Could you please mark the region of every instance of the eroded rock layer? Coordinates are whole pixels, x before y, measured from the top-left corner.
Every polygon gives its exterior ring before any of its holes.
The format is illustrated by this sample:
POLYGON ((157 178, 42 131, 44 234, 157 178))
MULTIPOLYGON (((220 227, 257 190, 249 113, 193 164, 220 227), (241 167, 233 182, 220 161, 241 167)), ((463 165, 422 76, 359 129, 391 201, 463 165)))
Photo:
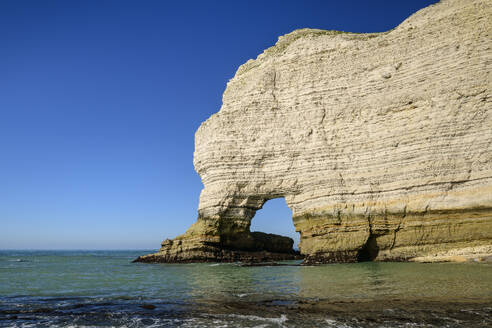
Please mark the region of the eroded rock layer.
POLYGON ((308 262, 341 262, 363 260, 407 260, 469 249, 485 249, 488 253, 492 244, 492 118, 491 114, 492 2, 479 0, 444 0, 414 14, 395 29, 386 33, 358 34, 308 29, 297 30, 280 38, 275 46, 241 66, 225 90, 221 109, 202 124, 196 134, 194 164, 205 185, 200 197, 198 221, 184 234, 165 244, 155 256, 171 260, 211 258, 221 260, 221 252, 254 251, 254 238, 249 234, 250 220, 268 199, 283 197, 293 212, 293 223, 301 236, 300 251, 308 262))

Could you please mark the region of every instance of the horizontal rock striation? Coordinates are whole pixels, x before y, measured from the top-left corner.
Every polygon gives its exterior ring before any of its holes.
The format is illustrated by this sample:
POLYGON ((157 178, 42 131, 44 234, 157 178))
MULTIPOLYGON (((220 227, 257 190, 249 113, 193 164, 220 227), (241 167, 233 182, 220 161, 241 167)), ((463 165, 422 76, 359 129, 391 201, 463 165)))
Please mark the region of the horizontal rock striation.
POLYGON ((152 256, 171 261, 235 258, 234 252, 255 252, 255 239, 249 231, 251 219, 268 199, 284 197, 293 214, 293 222, 301 237, 299 248, 308 263, 347 262, 369 260, 406 260, 479 247, 489 249, 492 244, 492 118, 491 114, 492 2, 479 0, 444 0, 414 14, 395 29, 385 33, 359 34, 309 29, 301 29, 281 37, 275 46, 241 66, 224 91, 222 108, 200 126, 195 137, 194 165, 204 184, 200 199, 198 220, 186 233, 171 241, 164 242, 160 251, 152 256))

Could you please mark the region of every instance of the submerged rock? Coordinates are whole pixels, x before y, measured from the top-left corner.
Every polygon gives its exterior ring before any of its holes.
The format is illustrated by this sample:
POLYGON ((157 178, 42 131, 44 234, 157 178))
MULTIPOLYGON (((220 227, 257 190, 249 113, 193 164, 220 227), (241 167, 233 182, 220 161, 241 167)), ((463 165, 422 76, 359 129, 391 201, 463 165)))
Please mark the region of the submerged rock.
POLYGON ((146 304, 148 303, 140 305, 141 308, 149 310, 153 310, 156 309, 156 306, 152 304, 146 304))
POLYGON ((251 219, 268 199, 284 197, 293 214, 293 222, 301 237, 299 248, 308 263, 349 262, 369 260, 408 260, 455 252, 466 258, 466 250, 473 248, 489 249, 492 244, 492 140, 491 62, 492 2, 479 0, 446 0, 419 11, 393 30, 385 33, 359 34, 309 29, 301 29, 281 37, 275 46, 241 66, 224 91, 222 108, 200 126, 195 137, 194 165, 204 184, 200 199, 197 222, 183 235, 163 242, 159 252, 138 259, 147 262, 233 261, 250 257, 272 261, 292 256, 291 243, 279 236, 249 233, 251 219))

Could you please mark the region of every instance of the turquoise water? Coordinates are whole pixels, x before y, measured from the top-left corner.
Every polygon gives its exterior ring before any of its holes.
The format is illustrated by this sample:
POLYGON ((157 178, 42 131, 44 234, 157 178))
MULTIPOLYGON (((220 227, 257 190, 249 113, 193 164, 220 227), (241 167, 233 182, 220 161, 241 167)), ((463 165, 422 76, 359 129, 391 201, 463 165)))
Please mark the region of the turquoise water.
POLYGON ((308 267, 300 266, 242 267, 237 264, 155 264, 130 263, 136 257, 150 251, 0 251, 0 327, 148 327, 341 327, 406 327, 408 323, 429 327, 492 326, 492 265, 475 263, 459 264, 380 263, 340 264, 308 267))

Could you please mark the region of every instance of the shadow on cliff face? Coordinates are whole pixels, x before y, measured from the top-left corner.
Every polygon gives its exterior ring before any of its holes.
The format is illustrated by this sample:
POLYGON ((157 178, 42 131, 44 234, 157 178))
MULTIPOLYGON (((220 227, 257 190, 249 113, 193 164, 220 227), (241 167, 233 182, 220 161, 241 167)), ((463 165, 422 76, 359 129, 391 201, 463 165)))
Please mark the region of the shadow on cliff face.
POLYGON ((378 255, 379 251, 379 247, 377 244, 377 240, 375 235, 370 235, 365 245, 358 251, 357 256, 357 260, 358 262, 362 262, 373 261, 378 255))

